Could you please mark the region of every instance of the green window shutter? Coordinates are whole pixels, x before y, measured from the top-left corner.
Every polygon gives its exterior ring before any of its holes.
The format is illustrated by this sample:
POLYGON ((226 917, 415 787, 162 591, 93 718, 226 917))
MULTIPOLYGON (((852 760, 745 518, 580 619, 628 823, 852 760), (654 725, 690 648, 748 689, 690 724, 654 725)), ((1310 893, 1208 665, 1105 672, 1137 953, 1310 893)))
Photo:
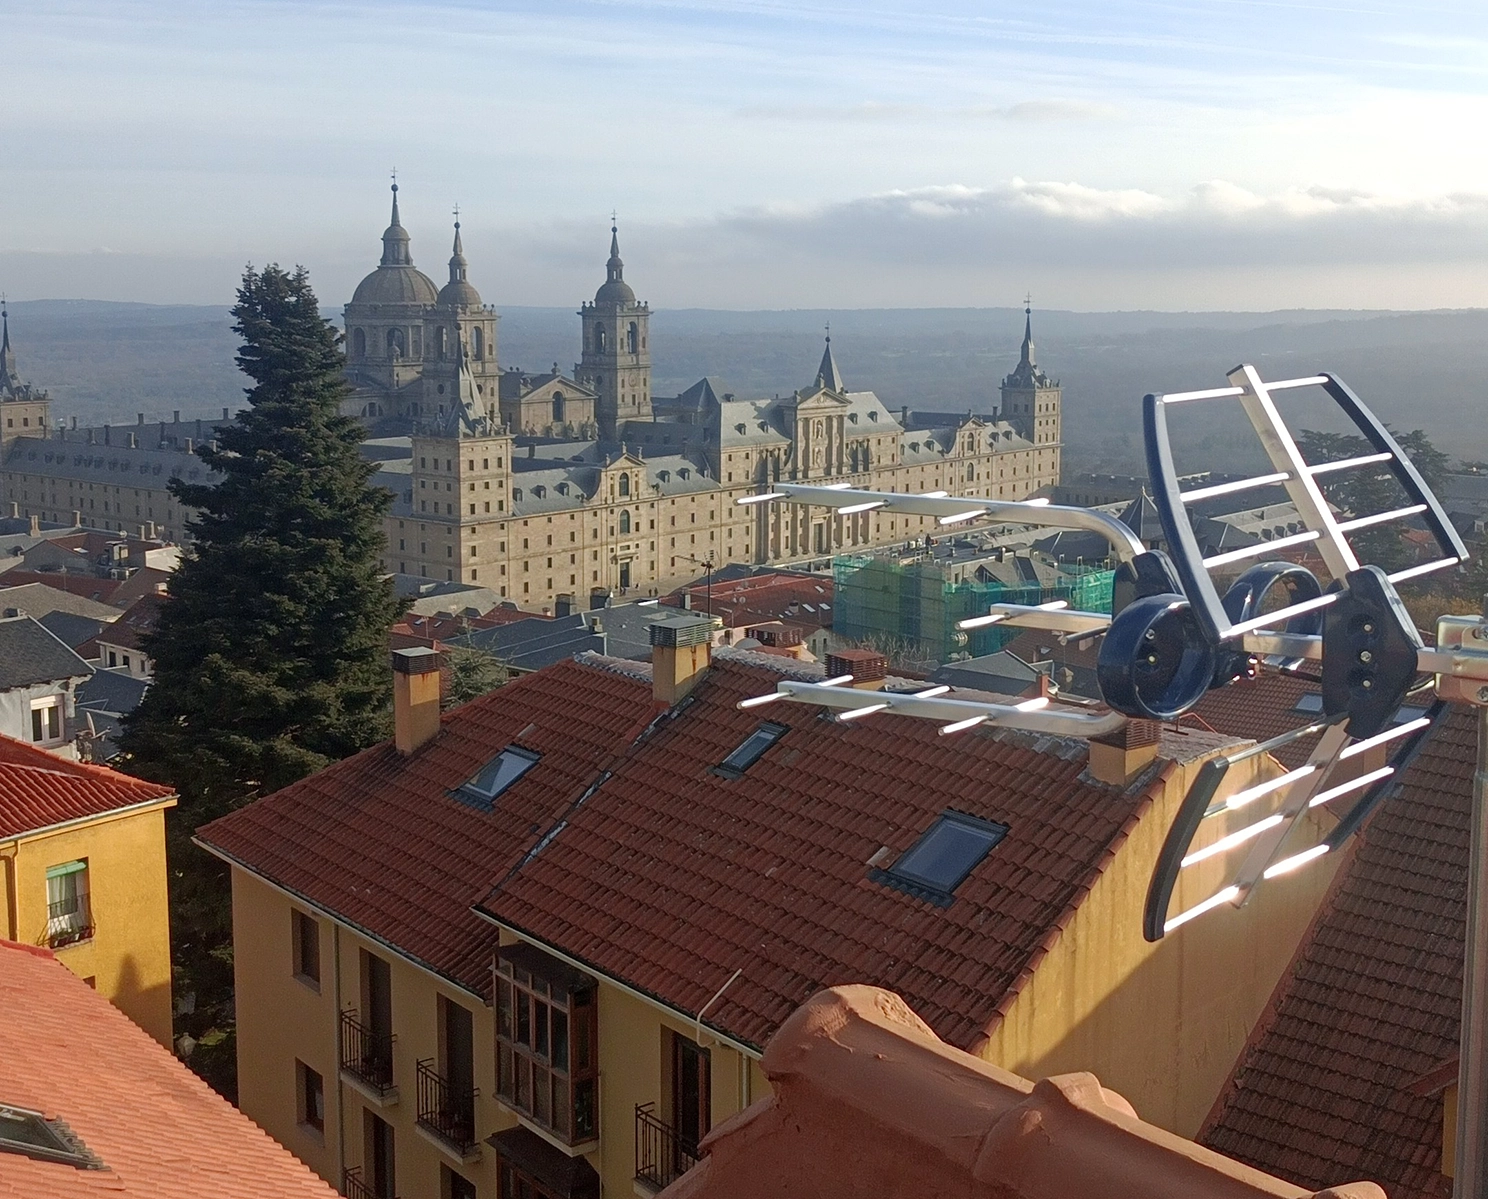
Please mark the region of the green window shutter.
POLYGON ((87 860, 79 860, 63 864, 46 868, 46 878, 50 879, 70 874, 86 871, 87 867, 87 860))

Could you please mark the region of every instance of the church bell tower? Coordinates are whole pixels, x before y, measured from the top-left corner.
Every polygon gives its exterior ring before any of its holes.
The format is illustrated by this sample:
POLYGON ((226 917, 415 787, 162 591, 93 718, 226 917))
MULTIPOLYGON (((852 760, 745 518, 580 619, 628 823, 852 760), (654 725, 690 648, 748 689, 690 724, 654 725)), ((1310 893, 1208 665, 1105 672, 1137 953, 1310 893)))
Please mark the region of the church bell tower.
POLYGON ((575 368, 576 379, 597 394, 596 417, 602 441, 618 442, 624 421, 652 421, 651 360, 649 349, 649 305, 638 301, 632 288, 623 280, 623 263, 619 255, 617 226, 612 225, 612 239, 605 283, 598 289, 593 302, 584 304, 579 313, 582 323, 582 358, 575 368))

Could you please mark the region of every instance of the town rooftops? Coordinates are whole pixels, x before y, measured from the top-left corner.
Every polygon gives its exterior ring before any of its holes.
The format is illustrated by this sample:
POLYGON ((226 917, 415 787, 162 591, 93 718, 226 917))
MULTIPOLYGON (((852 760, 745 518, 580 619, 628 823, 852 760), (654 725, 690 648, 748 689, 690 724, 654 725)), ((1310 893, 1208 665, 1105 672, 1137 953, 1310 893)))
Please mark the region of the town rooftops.
POLYGON ((102 1195, 142 1199, 331 1199, 337 1193, 46 950, 0 940, 0 1109, 7 1109, 0 1123, 0 1193, 15 1199, 90 1199, 102 1195))
POLYGON ((174 794, 169 787, 129 776, 105 767, 71 761, 0 734, 0 839, 22 836, 80 820, 146 804, 170 800, 174 794))
POLYGON ((119 617, 100 632, 98 640, 109 645, 127 649, 141 649, 143 637, 154 629, 165 601, 165 596, 153 593, 144 595, 132 603, 119 617))
MULTIPOLYGON (((707 1135, 701 1162, 661 1193, 661 1199, 752 1199, 760 1195, 809 1195, 816 1199, 875 1199, 887 1195, 948 1196, 982 1199, 1307 1199, 1301 1190, 1139 1120, 1128 1102, 1087 1073, 1061 1075, 1035 1083, 944 1044, 897 995, 868 986, 841 986, 815 995, 785 1022, 764 1053, 762 1064, 772 1093, 707 1135)), ((1312 1199, 1383 1199, 1383 1192, 1371 1183, 1354 1183, 1312 1199)))
POLYGON ((1234 1070, 1198 1139, 1218 1151, 1306 1186, 1319 1187, 1361 1175, 1380 1181, 1392 1199, 1450 1199, 1453 1183, 1442 1173, 1444 1121, 1442 1086, 1455 1081, 1459 1037, 1475 735, 1473 714, 1455 708, 1403 778, 1402 792, 1380 806, 1360 836, 1234 1070), (1429 1085, 1446 1062, 1446 1076, 1429 1085))
POLYGON ((85 678, 93 673, 93 668, 62 641, 28 615, 6 618, 0 617, 0 691, 49 682, 85 678))
MULTIPOLYGON (((794 1009, 823 985, 862 980, 898 990, 950 1043, 969 1048, 995 1023, 1148 803, 1155 767, 1123 789, 1090 781, 1085 741, 974 731, 951 745, 927 722, 882 715, 869 727, 829 720, 810 707, 772 707, 765 722, 734 703, 771 690, 782 676, 821 678, 821 667, 724 650, 686 700, 669 709, 654 702, 650 666, 589 654, 528 676, 444 715, 439 738, 408 758, 380 745, 204 827, 197 835, 206 847, 484 996, 498 923, 680 1011, 695 1014, 740 970, 708 1012, 707 1024, 746 1047, 761 1047, 794 1009), (485 811, 452 794, 512 745, 540 757, 485 811), (966 856, 964 878, 926 880, 899 869, 907 851, 933 830, 966 856)), ((1211 752, 1224 738, 1179 733, 1162 756, 1211 752)))

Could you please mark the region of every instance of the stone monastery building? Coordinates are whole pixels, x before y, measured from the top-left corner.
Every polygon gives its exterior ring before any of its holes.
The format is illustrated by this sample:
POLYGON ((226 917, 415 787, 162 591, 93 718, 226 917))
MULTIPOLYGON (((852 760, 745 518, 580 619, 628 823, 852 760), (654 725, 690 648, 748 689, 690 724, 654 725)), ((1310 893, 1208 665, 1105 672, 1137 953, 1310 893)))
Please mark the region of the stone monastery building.
MULTIPOLYGON (((353 390, 344 410, 367 425, 366 453, 380 464, 375 481, 395 493, 385 567, 391 572, 485 585, 522 607, 542 608, 560 595, 655 594, 697 575, 705 562, 798 562, 849 550, 907 542, 932 531, 933 521, 868 513, 847 515, 784 505, 737 506, 734 501, 779 480, 1022 499, 1060 479, 1060 387, 1036 366, 1030 316, 1018 366, 1002 382, 998 415, 890 410, 870 391, 848 388, 828 342, 811 383, 785 397, 741 399, 704 378, 674 398, 652 395, 649 310, 626 281, 614 228, 604 282, 580 310, 581 354, 571 373, 502 371, 498 353, 498 316, 470 282, 457 220, 448 281, 441 289, 414 265, 395 186, 380 264, 357 287, 344 312, 348 377, 353 390)), ((69 520, 76 509, 89 524, 127 531, 170 512, 166 536, 181 536, 181 514, 163 489, 170 475, 200 470, 185 423, 134 429, 40 431, 8 444, 0 477, 5 501, 45 520, 69 520)))

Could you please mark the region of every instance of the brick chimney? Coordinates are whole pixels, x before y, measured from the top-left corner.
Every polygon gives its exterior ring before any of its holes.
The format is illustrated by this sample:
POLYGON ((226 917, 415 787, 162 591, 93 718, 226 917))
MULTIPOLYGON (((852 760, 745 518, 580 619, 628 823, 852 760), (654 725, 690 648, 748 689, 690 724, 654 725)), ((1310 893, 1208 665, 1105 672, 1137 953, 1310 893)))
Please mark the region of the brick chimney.
POLYGON ((440 655, 432 649, 421 647, 393 650, 392 657, 394 680, 394 742, 399 753, 406 755, 413 753, 436 736, 440 727, 440 655))
POLYGON ((1157 756, 1160 725, 1157 721, 1131 719, 1117 732, 1089 739, 1089 769, 1093 778, 1102 783, 1120 787, 1126 786, 1134 776, 1152 762, 1157 756))
POLYGON ((885 684, 887 665, 886 656, 876 651, 864 649, 844 649, 828 654, 826 661, 826 674, 828 678, 851 675, 852 679, 850 686, 855 689, 882 690, 885 684))
POLYGON ((650 626, 652 651, 653 695, 658 702, 673 705, 682 700, 705 675, 711 660, 711 620, 680 613, 650 626))

